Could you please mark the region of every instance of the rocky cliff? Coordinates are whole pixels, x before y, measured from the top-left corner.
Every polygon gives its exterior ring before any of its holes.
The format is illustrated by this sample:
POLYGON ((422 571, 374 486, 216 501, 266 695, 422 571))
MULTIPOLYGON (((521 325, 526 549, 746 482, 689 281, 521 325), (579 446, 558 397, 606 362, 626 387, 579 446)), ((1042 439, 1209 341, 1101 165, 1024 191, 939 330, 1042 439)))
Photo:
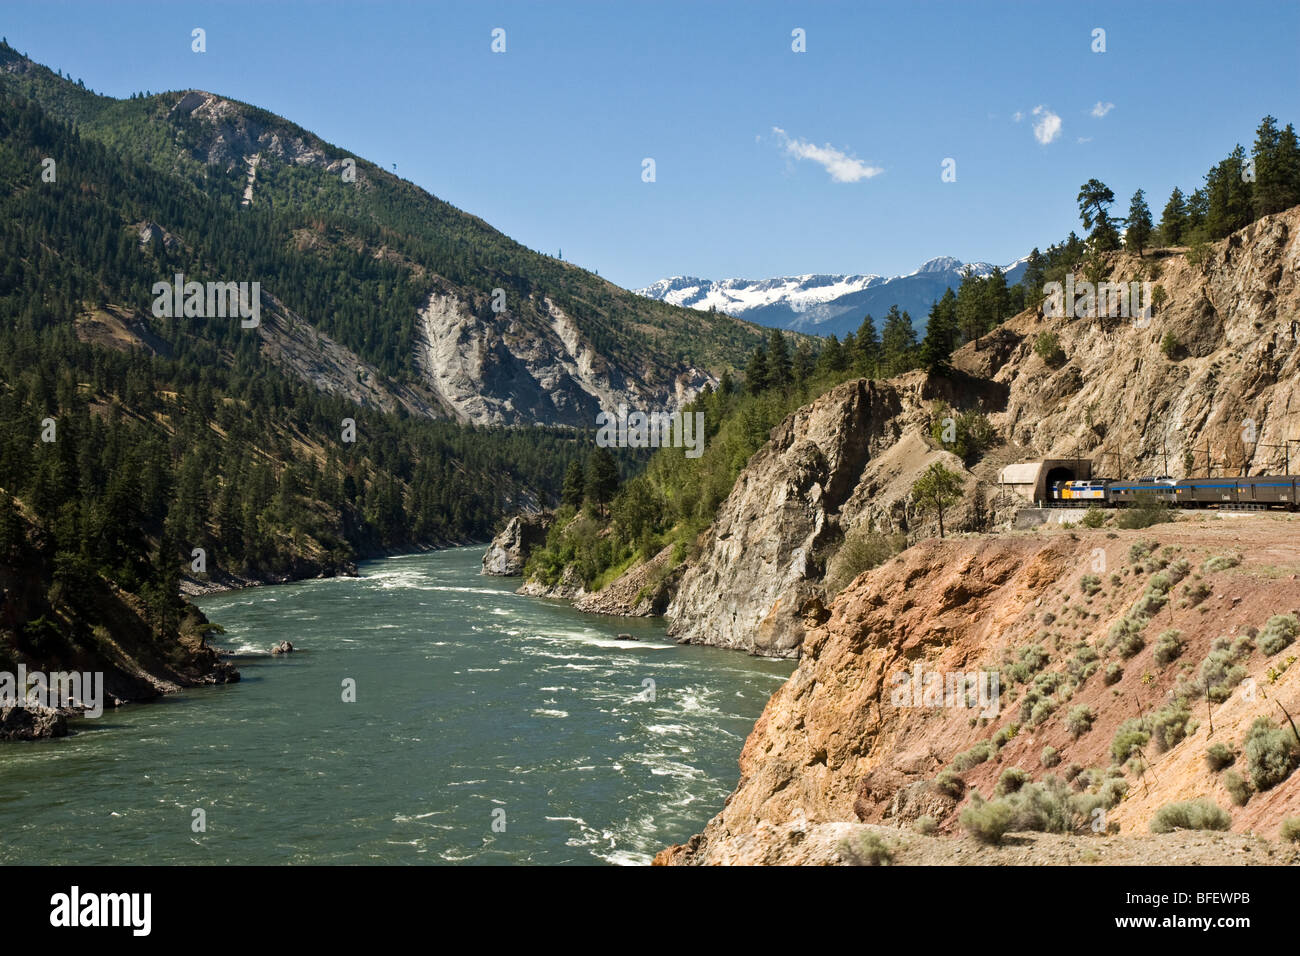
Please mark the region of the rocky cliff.
POLYGON ((554 515, 547 513, 516 515, 509 520, 504 528, 492 540, 482 559, 482 573, 487 575, 514 576, 521 575, 532 549, 544 543, 548 532, 554 520, 554 515))
MULTIPOLYGON (((968 493, 980 486, 991 506, 1000 465, 1025 457, 1079 457, 1094 460, 1096 472, 1118 476, 1206 474, 1208 464, 1215 474, 1281 473, 1298 451, 1287 425, 1300 405, 1300 283, 1300 208, 1265 218, 1210 247, 1197 265, 1178 252, 1112 256, 1106 278, 1115 282, 1150 281, 1156 305, 1149 323, 1127 318, 1044 318, 1038 308, 1022 313, 988 336, 957 351, 948 374, 913 372, 885 382, 847 382, 787 418, 749 463, 690 559, 667 613, 678 639, 785 656, 796 655, 805 625, 801 609, 817 593, 828 555, 852 527, 931 534, 935 519, 918 520, 908 503, 912 483, 933 460, 964 473, 968 493), (970 469, 931 437, 934 401, 985 414, 996 431, 996 444, 970 469), (1035 347, 1044 332, 1054 336, 1061 352, 1046 357, 1035 347)), ((968 525, 973 496, 949 527, 968 525)))
MULTIPOLYGON (((73 588, 55 575, 55 563, 26 518, 20 517, 21 537, 7 554, 0 554, 0 673, 16 683, 19 666, 48 675, 71 671, 102 674, 103 706, 108 709, 121 703, 149 700, 188 687, 239 681, 239 672, 205 642, 211 625, 197 608, 187 604, 166 628, 158 626, 155 615, 142 599, 125 591, 96 574, 86 573, 73 588)), ((0 695, 0 740, 19 740, 66 735, 68 718, 83 712, 83 707, 32 705, 25 688, 12 691, 15 700, 0 695)))
POLYGON ((960 407, 980 408, 998 392, 942 375, 914 372, 886 382, 856 380, 842 384, 791 415, 773 430, 771 440, 749 461, 685 569, 667 612, 671 633, 681 641, 735 648, 770 656, 796 656, 802 638, 810 602, 821 595, 820 584, 828 559, 849 529, 916 530, 923 526, 908 502, 911 485, 933 461, 964 473, 962 461, 929 439, 930 403, 943 398, 960 407))
MULTIPOLYGON (((1168 803, 1205 796, 1232 814, 1231 830, 1275 837, 1284 818, 1300 815, 1300 776, 1289 771, 1236 807, 1225 773, 1206 764, 1207 748, 1221 742, 1236 751, 1234 771, 1249 779, 1253 766, 1246 740, 1257 717, 1286 728, 1283 712, 1300 713, 1300 669, 1293 666, 1297 650, 1273 618, 1300 612, 1300 518, 1278 514, 1237 517, 1204 514, 1142 531, 1057 531, 921 543, 859 578, 836 599, 829 620, 808 632, 797 671, 769 702, 743 747, 738 788, 700 836, 661 855, 659 862, 706 864, 784 859, 821 824, 913 825, 921 815, 931 817, 942 836, 960 834, 958 818, 976 790, 989 797, 1009 767, 1034 780, 1061 773, 1080 792, 1101 792, 1112 776, 1108 829, 1127 835, 1145 833, 1157 810, 1168 803), (895 696, 910 678, 927 671, 943 675, 986 671, 1001 676, 996 715, 968 706, 974 699, 895 696), (1116 741, 1125 729, 1148 733, 1132 754, 1115 757, 1116 741), (1136 620, 1134 637, 1116 641, 1116 624, 1136 620), (958 770, 954 780, 935 782, 945 767, 958 770), (1239 670, 1221 676, 1225 653, 1239 670), (1226 693, 1210 689, 1224 679, 1231 684, 1226 693), (1153 589, 1168 599, 1150 602, 1153 589)), ((1280 732, 1278 754, 1300 764, 1300 747, 1280 732)))
POLYGON ((1197 265, 1180 253, 1159 250, 1142 260, 1126 254, 1112 259, 1108 278, 1116 282, 1151 281, 1153 297, 1165 296, 1147 325, 1130 319, 1046 319, 1032 309, 1009 321, 976 351, 972 342, 957 352, 954 364, 975 376, 990 377, 1007 388, 1007 404, 991 418, 1004 437, 1029 457, 1086 457, 1114 476, 1207 474, 1207 459, 1215 474, 1281 473, 1287 462, 1285 441, 1296 437, 1291 419, 1300 403, 1300 209, 1266 217, 1210 247, 1197 265), (1050 360, 1034 352, 1037 339, 1044 332, 1056 335, 1062 354, 1050 360))

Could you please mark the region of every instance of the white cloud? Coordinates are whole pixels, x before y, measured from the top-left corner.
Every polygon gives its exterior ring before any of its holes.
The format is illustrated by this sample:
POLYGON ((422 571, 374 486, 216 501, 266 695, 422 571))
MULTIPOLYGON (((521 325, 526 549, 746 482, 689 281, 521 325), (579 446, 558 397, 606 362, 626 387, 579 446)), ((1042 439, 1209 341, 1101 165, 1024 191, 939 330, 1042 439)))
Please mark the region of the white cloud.
POLYGON ((883 168, 871 166, 829 145, 819 146, 801 139, 792 139, 780 127, 773 127, 773 132, 781 143, 787 154, 797 159, 807 159, 816 162, 826 170, 834 182, 849 183, 871 178, 883 172, 883 168))
POLYGON ((1034 123, 1033 130, 1034 136, 1040 144, 1045 145, 1049 144, 1059 137, 1062 127, 1062 121, 1059 116, 1040 104, 1032 110, 1032 115, 1040 118, 1034 123))
POLYGON ((1084 144, 1092 141, 1093 137, 1077 137, 1077 143, 1084 144))
POLYGON ((1016 111, 1012 116, 1013 121, 1018 123, 1022 121, 1024 117, 1024 113, 1020 111, 1016 111))
POLYGON ((1091 115, 1096 118, 1102 118, 1114 108, 1115 104, 1108 102, 1104 102, 1098 101, 1091 111, 1091 115))

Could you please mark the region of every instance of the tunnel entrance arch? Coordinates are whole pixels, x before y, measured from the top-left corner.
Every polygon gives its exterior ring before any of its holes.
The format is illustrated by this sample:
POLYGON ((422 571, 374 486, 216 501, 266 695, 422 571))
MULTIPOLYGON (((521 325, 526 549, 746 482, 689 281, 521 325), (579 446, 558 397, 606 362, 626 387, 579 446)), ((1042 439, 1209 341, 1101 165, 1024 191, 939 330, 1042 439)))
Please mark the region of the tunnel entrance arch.
POLYGON ((1091 460, 1081 459, 1051 459, 1042 461, 1035 489, 1035 501, 1050 501, 1052 483, 1056 482, 1089 480, 1092 476, 1091 460))

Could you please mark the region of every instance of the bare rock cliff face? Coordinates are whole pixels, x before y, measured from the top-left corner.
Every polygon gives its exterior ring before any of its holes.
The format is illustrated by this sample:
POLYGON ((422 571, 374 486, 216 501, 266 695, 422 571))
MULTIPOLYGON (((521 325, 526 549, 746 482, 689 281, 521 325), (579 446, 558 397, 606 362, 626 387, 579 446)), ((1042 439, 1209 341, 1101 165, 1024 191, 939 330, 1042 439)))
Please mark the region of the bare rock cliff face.
POLYGON ((862 379, 844 383, 789 416, 773 430, 771 440, 751 458, 687 567, 666 613, 671 622, 669 633, 681 641, 739 649, 767 656, 796 657, 812 599, 819 596, 825 561, 847 529, 862 524, 893 530, 910 526, 906 497, 912 482, 934 460, 961 471, 960 460, 922 439, 926 400, 945 390, 938 380, 918 371, 885 383, 862 379))
MULTIPOLYGON (((1117 283, 1146 278, 1166 296, 1145 326, 1128 319, 1043 318, 1031 309, 957 352, 951 374, 908 373, 885 382, 846 382, 794 414, 774 430, 771 442, 752 457, 691 560, 667 613, 678 639, 782 656, 795 655, 805 627, 800 610, 817 591, 825 563, 844 532, 856 527, 929 534, 934 520, 919 521, 907 500, 913 482, 933 460, 966 474, 968 492, 981 483, 992 498, 998 465, 1019 457, 1091 458, 1096 473, 1111 476, 1207 474, 1207 457, 1214 474, 1283 473, 1300 397, 1300 207, 1264 219, 1211 246, 1199 266, 1174 253, 1114 257, 1109 278, 1117 283), (930 438, 931 402, 985 413, 1005 444, 970 471, 930 438), (1042 332, 1056 334, 1065 359, 1050 365, 1033 347, 1042 332)), ((966 514, 959 512, 947 527, 961 527, 966 514)), ((1290 471, 1300 470, 1292 441, 1290 471)))
POLYGON ((1154 253, 1141 260, 1127 254, 1115 260, 1110 279, 1127 282, 1159 270, 1151 282, 1168 297, 1145 328, 1130 319, 1041 319, 1032 310, 1009 321, 975 351, 971 344, 958 351, 955 363, 973 375, 988 375, 994 356, 1005 360, 994 377, 1010 392, 1005 408, 991 419, 1008 440, 1022 447, 1028 456, 1093 458, 1108 477, 1167 473, 1176 477, 1207 474, 1206 442, 1214 474, 1280 473, 1285 466, 1284 439, 1295 437, 1294 418, 1300 395, 1300 207, 1265 218, 1209 247, 1201 265, 1191 265, 1182 254, 1154 253), (1055 332, 1065 357, 1058 366, 1049 365, 1032 350, 1039 333, 1055 332))
POLYGON ((553 514, 521 514, 511 518, 504 529, 494 537, 482 559, 482 573, 486 575, 509 576, 521 576, 531 550, 545 542, 546 536, 553 522, 553 514))
MULTIPOLYGON (((478 425, 566 425, 594 428, 596 413, 625 404, 634 409, 672 409, 694 398, 705 384, 717 385, 714 374, 677 358, 675 349, 651 347, 636 355, 635 347, 597 346, 602 325, 637 325, 638 318, 620 313, 619 299, 634 300, 634 295, 610 286, 609 300, 571 316, 549 297, 555 291, 516 293, 513 286, 504 311, 498 311, 483 290, 458 285, 438 272, 437 263, 411 260, 386 245, 376 248, 357 235, 342 238, 356 252, 399 263, 427 285, 428 296, 415 318, 411 346, 422 381, 413 386, 381 384, 368 366, 309 326, 312 316, 290 326, 329 346, 316 363, 290 336, 274 343, 296 373, 325 390, 389 409, 401 405, 414 414, 451 418, 478 425)), ((278 116, 199 89, 176 94, 167 119, 185 130, 190 158, 247 175, 242 205, 257 206, 260 174, 277 165, 320 170, 333 180, 342 173, 347 154, 278 116)), ((406 202, 433 202, 432 197, 353 156, 356 189, 399 191, 406 202)), ((301 250, 308 251, 336 240, 309 226, 294 233, 301 250)), ((167 246, 185 242, 154 222, 139 225, 142 241, 159 233, 167 246)), ((639 343, 649 346, 654 340, 653 329, 639 343)), ((682 310, 681 321, 691 321, 690 312, 682 310)))
POLYGON ((483 303, 471 302, 450 292, 432 291, 416 323, 416 362, 426 382, 458 419, 473 424, 507 425, 541 423, 594 427, 600 410, 615 411, 620 403, 634 409, 672 408, 694 397, 705 384, 717 385, 714 375, 691 367, 658 380, 600 354, 587 342, 570 317, 550 300, 526 303, 524 307, 495 314, 483 303))

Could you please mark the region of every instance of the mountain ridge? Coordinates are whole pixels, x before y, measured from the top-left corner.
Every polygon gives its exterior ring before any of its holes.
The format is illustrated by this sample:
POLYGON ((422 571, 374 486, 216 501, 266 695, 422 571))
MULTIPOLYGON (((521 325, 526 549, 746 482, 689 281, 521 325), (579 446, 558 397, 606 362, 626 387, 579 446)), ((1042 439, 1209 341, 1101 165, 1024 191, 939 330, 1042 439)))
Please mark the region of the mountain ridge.
MULTIPOLYGON (((586 270, 526 248, 479 218, 286 119, 255 106, 197 88, 117 99, 88 91, 6 46, 0 48, 0 90, 35 102, 53 118, 73 124, 79 134, 132 157, 202 193, 226 214, 243 216, 257 224, 259 245, 272 245, 273 255, 248 253, 238 267, 274 294, 288 310, 378 370, 395 387, 407 385, 426 393, 417 404, 468 424, 590 426, 602 405, 678 406, 727 369, 738 367, 764 334, 749 323, 720 314, 708 318, 635 295, 586 270), (430 355, 429 312, 448 318, 432 332, 443 335, 443 348, 430 355), (306 288, 293 277, 322 266, 331 277, 306 288)), ((157 209, 147 218, 174 241, 170 249, 179 257, 203 243, 157 209)), ((144 296, 117 304, 140 309, 144 296)))
MULTIPOLYGON (((941 256, 929 259, 912 272, 888 277, 873 273, 852 274, 812 273, 755 280, 739 278, 711 280, 693 276, 672 276, 635 290, 639 295, 703 311, 715 310, 783 330, 838 336, 857 329, 865 313, 881 318, 892 304, 909 313, 917 330, 922 332, 931 305, 949 288, 958 289, 962 272, 968 265, 979 276, 989 275, 996 266, 984 261, 965 263, 950 256, 941 256)), ((1016 284, 1024 274, 1027 256, 1001 267, 1010 286, 1016 284)))

